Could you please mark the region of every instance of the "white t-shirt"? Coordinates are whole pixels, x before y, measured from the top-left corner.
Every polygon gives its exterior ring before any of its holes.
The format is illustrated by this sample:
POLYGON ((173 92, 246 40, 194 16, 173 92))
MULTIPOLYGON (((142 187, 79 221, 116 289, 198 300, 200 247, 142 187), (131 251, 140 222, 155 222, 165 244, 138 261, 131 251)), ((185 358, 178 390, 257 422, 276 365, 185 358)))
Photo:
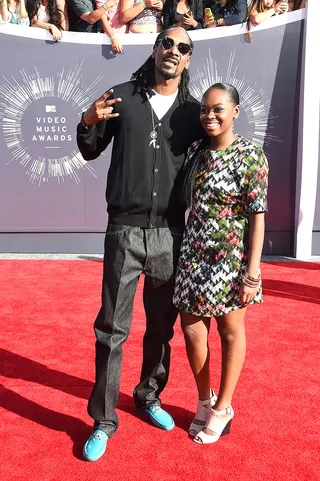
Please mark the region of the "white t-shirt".
POLYGON ((149 102, 150 102, 152 108, 156 114, 159 120, 163 117, 173 104, 177 96, 178 92, 177 90, 174 94, 168 95, 162 95, 156 92, 153 96, 149 98, 149 102))

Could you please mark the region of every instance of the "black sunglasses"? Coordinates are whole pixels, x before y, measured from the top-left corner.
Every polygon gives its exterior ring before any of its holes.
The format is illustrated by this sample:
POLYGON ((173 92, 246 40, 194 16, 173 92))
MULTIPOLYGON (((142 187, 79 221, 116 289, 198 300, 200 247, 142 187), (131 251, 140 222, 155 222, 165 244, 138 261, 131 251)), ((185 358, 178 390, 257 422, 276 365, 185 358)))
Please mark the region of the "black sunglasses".
POLYGON ((185 55, 192 52, 191 45, 186 43, 181 42, 177 44, 175 44, 175 43, 173 39, 169 37, 164 37, 161 42, 162 46, 165 50, 169 50, 173 48, 176 45, 178 50, 181 55, 185 55))

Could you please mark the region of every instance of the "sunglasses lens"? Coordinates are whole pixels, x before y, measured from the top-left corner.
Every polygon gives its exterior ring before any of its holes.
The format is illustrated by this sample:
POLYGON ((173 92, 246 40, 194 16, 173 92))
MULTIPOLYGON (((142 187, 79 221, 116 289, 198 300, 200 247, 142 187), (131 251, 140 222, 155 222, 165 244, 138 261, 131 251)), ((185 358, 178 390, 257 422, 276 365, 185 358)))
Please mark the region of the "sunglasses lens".
POLYGON ((167 50, 171 49, 174 45, 174 40, 168 37, 164 37, 162 40, 162 44, 163 48, 167 50))
MULTIPOLYGON (((175 44, 173 39, 169 37, 164 37, 162 40, 162 46, 165 50, 169 50, 173 48, 175 44)), ((177 46, 178 51, 182 54, 180 55, 185 55, 190 52, 191 49, 189 44, 183 43, 179 43, 177 46)))
POLYGON ((179 52, 183 55, 185 55, 190 52, 190 45, 188 44, 183 43, 179 43, 177 46, 179 52))

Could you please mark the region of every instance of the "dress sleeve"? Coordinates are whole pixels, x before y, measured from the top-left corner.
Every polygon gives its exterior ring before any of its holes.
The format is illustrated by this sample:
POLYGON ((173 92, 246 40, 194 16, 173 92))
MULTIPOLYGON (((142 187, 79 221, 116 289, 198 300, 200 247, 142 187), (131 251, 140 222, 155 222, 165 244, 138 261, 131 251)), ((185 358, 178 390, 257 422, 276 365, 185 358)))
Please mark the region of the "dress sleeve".
POLYGON ((255 149, 247 159, 248 165, 244 180, 244 201, 247 214, 248 213, 260 213, 268 211, 267 202, 268 174, 268 162, 262 149, 255 149))

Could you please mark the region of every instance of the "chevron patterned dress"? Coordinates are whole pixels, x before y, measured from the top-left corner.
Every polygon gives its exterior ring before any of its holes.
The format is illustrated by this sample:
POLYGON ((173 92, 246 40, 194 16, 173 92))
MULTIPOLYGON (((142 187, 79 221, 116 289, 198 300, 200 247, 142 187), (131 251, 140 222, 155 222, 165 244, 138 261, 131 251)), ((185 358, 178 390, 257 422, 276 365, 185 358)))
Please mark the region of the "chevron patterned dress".
MULTIPOLYGON (((194 187, 192 205, 182 243, 177 272, 173 303, 182 311, 198 316, 221 316, 241 307, 239 292, 242 274, 246 272, 248 253, 248 213, 267 212, 267 187, 268 163, 262 150, 244 138, 239 136, 230 146, 221 151, 203 150, 198 153, 201 157, 194 187)), ((199 147, 200 141, 196 141, 188 150, 187 161, 192 158, 199 147)), ((262 288, 261 284, 252 303, 262 303, 262 288)))

